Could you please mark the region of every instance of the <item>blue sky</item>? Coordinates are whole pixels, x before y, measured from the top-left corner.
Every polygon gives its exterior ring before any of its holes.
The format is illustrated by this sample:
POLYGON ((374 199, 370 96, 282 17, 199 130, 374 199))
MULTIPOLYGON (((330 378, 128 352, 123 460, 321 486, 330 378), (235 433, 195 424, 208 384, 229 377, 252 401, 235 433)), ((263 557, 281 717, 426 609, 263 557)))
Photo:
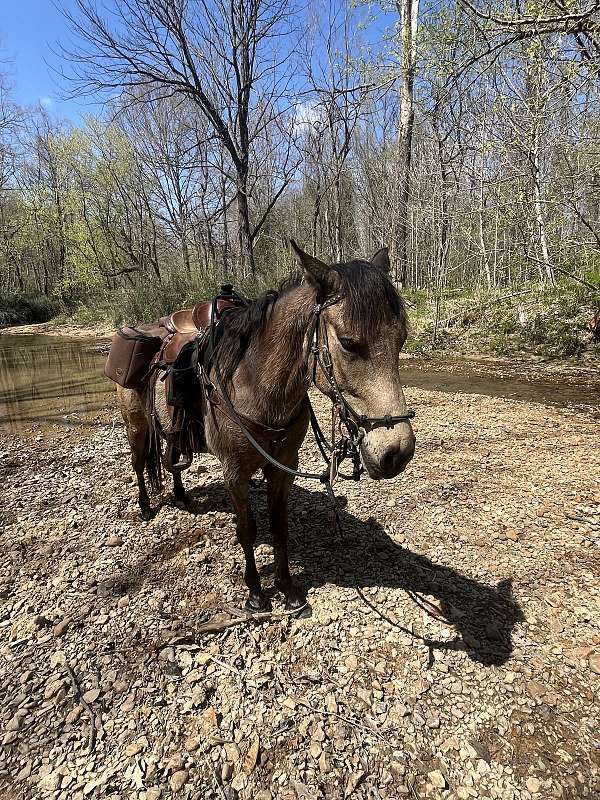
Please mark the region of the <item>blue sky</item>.
MULTIPOLYGON (((68 88, 52 70, 61 67, 61 60, 57 53, 59 41, 68 45, 69 35, 68 23, 59 9, 72 10, 76 4, 74 0, 0 0, 0 69, 8 74, 9 83, 12 87, 14 99, 22 106, 44 106, 53 117, 79 122, 82 115, 100 110, 91 104, 90 99, 65 100, 65 92, 68 88)), ((386 26, 394 18, 377 12, 375 19, 362 34, 363 40, 377 42, 386 26)), ((314 0, 317 6, 323 0, 314 0)))
POLYGON ((0 0, 0 61, 9 63, 2 65, 2 72, 7 71, 14 98, 20 105, 33 106, 42 103, 53 116, 76 120, 81 113, 92 108, 82 108, 81 101, 62 101, 57 77, 50 68, 60 66, 60 59, 51 51, 57 49, 58 40, 66 42, 68 34, 66 21, 57 7, 73 8, 73 0, 56 0, 56 7, 51 0, 0 0))

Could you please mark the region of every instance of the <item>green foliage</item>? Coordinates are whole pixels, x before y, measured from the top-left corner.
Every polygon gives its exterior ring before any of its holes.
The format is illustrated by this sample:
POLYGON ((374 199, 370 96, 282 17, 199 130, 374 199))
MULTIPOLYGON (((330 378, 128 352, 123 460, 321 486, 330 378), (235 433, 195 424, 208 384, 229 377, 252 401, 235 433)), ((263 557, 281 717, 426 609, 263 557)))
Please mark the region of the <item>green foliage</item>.
MULTIPOLYGON (((534 284, 517 289, 512 293, 495 291, 463 292, 444 298, 440 307, 435 349, 451 352, 485 352, 513 356, 528 354, 546 358, 577 358, 593 346, 585 325, 595 310, 593 293, 581 284, 566 280, 555 287, 542 288, 534 284)), ((434 312, 434 299, 426 294, 413 293, 417 305, 409 311, 412 331, 406 346, 409 351, 418 353, 433 350, 434 312)))
POLYGON ((1 293, 0 298, 0 325, 10 325, 46 322, 55 316, 60 311, 60 301, 40 293, 19 294, 15 293, 1 293))

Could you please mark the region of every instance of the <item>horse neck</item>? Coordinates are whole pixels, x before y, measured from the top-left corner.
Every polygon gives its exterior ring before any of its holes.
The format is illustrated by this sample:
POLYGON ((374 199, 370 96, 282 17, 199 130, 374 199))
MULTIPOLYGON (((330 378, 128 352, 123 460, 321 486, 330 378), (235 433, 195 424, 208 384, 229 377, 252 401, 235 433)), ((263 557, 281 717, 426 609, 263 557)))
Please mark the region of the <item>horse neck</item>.
POLYGON ((275 302, 263 334, 250 349, 247 355, 247 374, 251 375, 254 400, 260 419, 274 425, 284 424, 298 407, 306 393, 308 386, 306 372, 310 346, 309 333, 315 302, 315 289, 307 285, 302 285, 285 293, 275 302))

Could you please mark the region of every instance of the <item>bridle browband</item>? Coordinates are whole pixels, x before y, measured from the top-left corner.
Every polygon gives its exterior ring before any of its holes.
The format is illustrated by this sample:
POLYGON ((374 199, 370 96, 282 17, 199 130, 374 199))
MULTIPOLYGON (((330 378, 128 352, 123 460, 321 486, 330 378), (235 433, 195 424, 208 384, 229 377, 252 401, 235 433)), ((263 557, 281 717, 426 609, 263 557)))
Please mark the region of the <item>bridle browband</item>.
POLYGON ((385 415, 381 417, 370 417, 358 413, 345 398, 335 378, 326 329, 321 312, 344 299, 342 294, 331 295, 315 305, 313 310, 314 320, 309 359, 312 355, 312 374, 307 390, 311 384, 316 386, 317 368, 321 371, 333 395, 331 443, 321 429, 308 395, 290 420, 280 428, 272 428, 242 417, 235 409, 223 382, 217 359, 215 335, 220 317, 217 304, 220 299, 233 300, 237 306, 245 306, 249 303, 228 284, 214 299, 211 308, 211 323, 208 331, 211 344, 210 364, 204 365, 199 361, 202 382, 207 399, 212 406, 219 409, 236 424, 254 449, 270 463, 283 471, 296 477, 318 480, 326 485, 329 493, 333 495, 331 487, 337 477, 358 480, 365 470, 360 455, 360 445, 366 433, 365 426, 372 430, 378 427, 392 428, 397 424, 411 420, 415 417, 415 411, 411 409, 402 415, 385 415), (309 473, 293 469, 274 458, 256 439, 248 428, 263 429, 262 435, 271 439, 273 434, 285 433, 303 412, 306 403, 308 403, 311 427, 321 454, 328 467, 321 473, 309 473), (352 459, 353 468, 351 476, 341 473, 339 467, 346 458, 352 459), (216 387, 207 374, 214 368, 216 387), (339 436, 336 440, 336 428, 339 436))

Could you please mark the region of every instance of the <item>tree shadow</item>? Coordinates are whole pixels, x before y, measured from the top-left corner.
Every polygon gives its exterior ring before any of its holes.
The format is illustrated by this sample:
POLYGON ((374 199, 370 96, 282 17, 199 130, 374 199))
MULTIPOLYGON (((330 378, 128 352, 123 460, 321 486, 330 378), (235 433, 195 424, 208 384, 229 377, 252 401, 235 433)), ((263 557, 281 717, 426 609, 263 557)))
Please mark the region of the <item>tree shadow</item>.
MULTIPOLYGON (((306 589, 322 587, 327 584, 356 589, 358 595, 374 612, 393 626, 421 640, 429 649, 431 660, 433 649, 463 651, 473 660, 486 665, 501 665, 508 660, 513 650, 512 633, 515 624, 523 619, 521 608, 513 596, 511 578, 501 579, 496 586, 487 585, 464 575, 455 569, 437 564, 425 556, 417 554, 395 542, 374 518, 364 521, 356 517, 346 508, 338 509, 339 531, 334 525, 324 492, 294 485, 290 495, 290 562, 306 589), (380 609, 362 590, 372 588, 397 588, 406 592, 414 603, 435 618, 454 628, 456 635, 452 640, 433 639, 412 633, 399 619, 380 609)), ((182 533, 172 542, 161 546, 131 568, 130 580, 121 576, 129 591, 140 587, 150 566, 156 559, 169 560, 191 543, 190 534, 182 533)), ((190 513, 200 515, 210 510, 230 509, 226 490, 220 480, 193 489, 190 493, 190 513)), ((270 543, 267 521, 264 483, 254 482, 252 495, 259 531, 257 543, 270 543)), ((262 570, 264 575, 271 571, 270 567, 262 570)))

